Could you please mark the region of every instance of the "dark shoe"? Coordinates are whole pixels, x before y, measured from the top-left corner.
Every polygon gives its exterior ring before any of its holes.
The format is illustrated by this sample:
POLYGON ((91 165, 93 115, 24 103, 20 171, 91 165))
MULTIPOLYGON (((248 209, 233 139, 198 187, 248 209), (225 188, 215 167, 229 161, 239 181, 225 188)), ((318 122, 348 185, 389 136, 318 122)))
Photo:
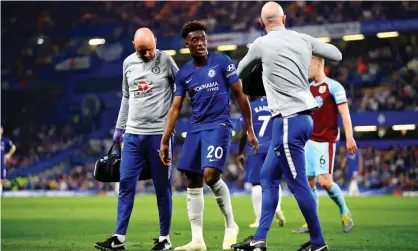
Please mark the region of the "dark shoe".
POLYGON ((232 245, 231 246, 232 249, 236 251, 252 250, 257 251, 266 251, 267 249, 267 247, 266 240, 257 240, 259 241, 254 240, 253 236, 249 236, 251 237, 246 238, 243 242, 232 245))
POLYGON ((100 250, 107 251, 121 250, 125 250, 125 247, 126 243, 124 242, 120 242, 117 236, 114 236, 110 237, 102 242, 98 242, 94 244, 95 248, 100 250))
POLYGON ((314 246, 310 244, 312 243, 308 242, 303 244, 302 244, 298 250, 296 251, 328 251, 328 247, 325 243, 323 246, 314 246))
POLYGON ((168 240, 164 240, 160 242, 159 239, 154 239, 154 244, 155 244, 153 248, 152 247, 151 251, 156 250, 171 250, 172 247, 170 242, 168 240))

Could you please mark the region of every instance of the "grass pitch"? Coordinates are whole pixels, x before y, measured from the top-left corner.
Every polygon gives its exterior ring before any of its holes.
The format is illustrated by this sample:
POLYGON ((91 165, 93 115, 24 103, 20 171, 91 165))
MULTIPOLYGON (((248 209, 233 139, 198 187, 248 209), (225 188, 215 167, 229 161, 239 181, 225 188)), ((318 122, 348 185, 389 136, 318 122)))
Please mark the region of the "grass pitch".
MULTIPOLYGON (((103 240, 112 234, 115 228, 116 216, 116 197, 74 197, 64 198, 2 198, 2 204, 1 251, 33 251, 37 250, 74 251, 94 250, 93 246, 94 242, 103 240)), ((320 214, 324 235, 331 250, 418 250, 418 198, 409 198, 386 196, 382 197, 369 197, 347 198, 348 205, 352 212, 355 225, 351 233, 345 234, 342 230, 337 206, 327 197, 320 197, 320 214)), ((158 214, 155 196, 137 196, 127 235, 127 250, 149 250, 153 245, 152 239, 159 236, 158 214)), ((303 222, 302 216, 293 197, 284 197, 282 205, 287 221, 286 227, 282 228, 273 222, 268 238, 269 250, 296 250, 298 245, 308 240, 308 234, 293 234, 292 230, 300 227, 303 222)), ((223 218, 212 196, 205 196, 204 227, 204 237, 209 250, 221 250, 224 230, 223 218)), ((184 245, 191 240, 190 226, 187 215, 186 198, 182 196, 175 196, 174 200, 171 239, 174 246, 184 245)), ((256 231, 247 227, 254 219, 250 197, 233 197, 233 204, 236 221, 240 227, 239 241, 252 234, 256 231)))

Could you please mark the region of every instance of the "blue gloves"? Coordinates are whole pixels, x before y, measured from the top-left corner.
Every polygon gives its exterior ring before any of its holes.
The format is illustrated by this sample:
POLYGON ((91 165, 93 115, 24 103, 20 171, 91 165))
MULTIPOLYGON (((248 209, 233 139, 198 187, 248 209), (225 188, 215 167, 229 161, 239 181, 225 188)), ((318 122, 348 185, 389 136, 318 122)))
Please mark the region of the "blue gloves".
POLYGON ((115 128, 115 130, 113 136, 113 141, 117 143, 121 143, 123 140, 124 131, 123 129, 115 128))

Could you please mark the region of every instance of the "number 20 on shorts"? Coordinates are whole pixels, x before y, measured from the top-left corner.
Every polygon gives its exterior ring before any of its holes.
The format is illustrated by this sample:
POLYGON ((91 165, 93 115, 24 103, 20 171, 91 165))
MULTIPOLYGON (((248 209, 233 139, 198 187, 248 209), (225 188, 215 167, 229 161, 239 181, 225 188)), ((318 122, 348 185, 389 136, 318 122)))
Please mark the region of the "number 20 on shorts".
POLYGON ((223 156, 223 151, 222 147, 218 146, 219 147, 215 147, 212 145, 210 145, 207 150, 208 150, 207 158, 210 159, 212 159, 214 157, 217 159, 221 159, 223 156))

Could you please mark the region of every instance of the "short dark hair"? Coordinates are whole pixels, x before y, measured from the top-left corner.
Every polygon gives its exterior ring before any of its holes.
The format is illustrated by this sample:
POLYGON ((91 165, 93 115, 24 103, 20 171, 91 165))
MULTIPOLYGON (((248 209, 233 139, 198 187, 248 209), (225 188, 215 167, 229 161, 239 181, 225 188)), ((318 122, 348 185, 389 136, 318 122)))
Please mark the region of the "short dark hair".
POLYGON ((181 32, 182 37, 185 39, 187 39, 186 38, 190 32, 192 32, 202 30, 206 32, 206 30, 207 30, 205 26, 202 22, 195 20, 196 21, 187 22, 187 23, 183 25, 181 32))

